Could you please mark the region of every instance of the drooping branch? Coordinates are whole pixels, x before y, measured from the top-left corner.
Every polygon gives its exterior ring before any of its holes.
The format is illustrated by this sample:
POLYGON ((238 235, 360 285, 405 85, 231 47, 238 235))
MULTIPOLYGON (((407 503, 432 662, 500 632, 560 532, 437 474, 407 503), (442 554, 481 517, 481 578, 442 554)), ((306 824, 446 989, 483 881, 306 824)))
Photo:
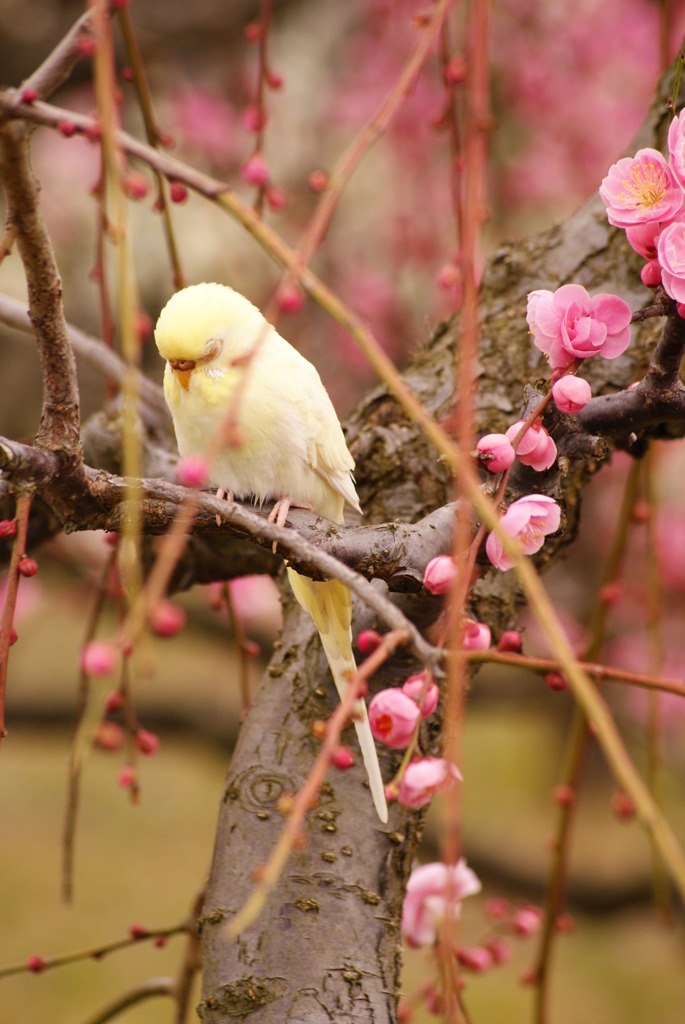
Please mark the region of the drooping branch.
MULTIPOLYGON (((90 335, 71 323, 67 323, 66 328, 69 341, 77 358, 81 360, 107 378, 121 386, 126 371, 125 365, 115 351, 106 345, 99 339, 90 335)), ((171 419, 160 387, 141 372, 135 371, 136 386, 141 402, 141 416, 147 422, 156 425, 171 425, 171 419)), ((27 334, 33 334, 33 326, 24 304, 9 296, 0 293, 0 321, 17 330, 27 334)))
POLYGON ((30 164, 30 128, 21 122, 11 121, 0 125, 0 178, 7 198, 7 224, 15 230, 17 245, 24 265, 28 287, 29 315, 34 331, 42 369, 43 390, 41 419, 35 442, 39 447, 60 452, 78 462, 81 452, 79 402, 75 359, 68 339, 62 301, 62 289, 53 249, 39 206, 39 187, 30 164))

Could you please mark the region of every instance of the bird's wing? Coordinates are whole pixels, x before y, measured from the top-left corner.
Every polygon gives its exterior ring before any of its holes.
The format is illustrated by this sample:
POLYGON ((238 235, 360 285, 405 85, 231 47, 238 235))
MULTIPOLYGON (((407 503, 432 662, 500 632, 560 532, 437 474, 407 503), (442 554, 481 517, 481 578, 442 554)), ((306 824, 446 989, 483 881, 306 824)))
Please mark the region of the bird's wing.
MULTIPOLYGON (((286 342, 287 347, 279 353, 283 361, 284 381, 293 382, 287 385, 292 388, 288 396, 289 402, 296 411, 302 427, 302 436, 306 449, 306 459, 312 470, 339 496, 354 509, 361 511, 352 476, 354 461, 350 455, 336 411, 315 367, 286 342)), ((327 514, 320 508, 321 514, 327 514)))

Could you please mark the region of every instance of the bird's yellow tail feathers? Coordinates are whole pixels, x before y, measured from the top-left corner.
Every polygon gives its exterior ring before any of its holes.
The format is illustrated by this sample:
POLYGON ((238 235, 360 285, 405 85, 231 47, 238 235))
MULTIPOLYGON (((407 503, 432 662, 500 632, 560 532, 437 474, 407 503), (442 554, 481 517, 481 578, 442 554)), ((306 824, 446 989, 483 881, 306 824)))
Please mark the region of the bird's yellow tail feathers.
MULTIPOLYGON (((347 587, 337 580, 313 581, 288 568, 288 576, 291 587, 299 604, 311 616, 318 631, 339 694, 342 698, 347 690, 349 678, 357 670, 352 650, 351 629, 351 596, 347 587)), ((388 812, 376 749, 369 725, 365 702, 360 700, 355 710, 359 715, 359 720, 354 721, 375 807, 381 821, 385 823, 388 819, 388 812)))

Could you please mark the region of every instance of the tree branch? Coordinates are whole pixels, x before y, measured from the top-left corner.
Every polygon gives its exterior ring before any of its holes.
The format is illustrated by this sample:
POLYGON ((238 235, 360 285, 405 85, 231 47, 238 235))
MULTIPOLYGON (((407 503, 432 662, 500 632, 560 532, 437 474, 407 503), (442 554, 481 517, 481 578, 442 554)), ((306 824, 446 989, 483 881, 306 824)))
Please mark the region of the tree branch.
POLYGON ((68 339, 62 303, 62 290, 54 253, 39 207, 39 187, 31 168, 29 151, 30 129, 20 121, 0 124, 0 178, 5 190, 7 202, 7 224, 16 229, 17 245, 24 265, 28 287, 29 316, 34 329, 42 369, 43 383, 42 411, 36 442, 39 447, 59 452, 77 462, 81 457, 79 401, 75 359, 68 339))
MULTIPOLYGON (((125 364, 117 354, 100 340, 88 334, 72 324, 66 323, 67 336, 76 356, 104 376, 121 386, 126 372, 125 364)), ((163 396, 162 389, 139 370, 135 370, 136 389, 141 400, 141 415, 149 426, 171 426, 171 418, 163 396)), ((0 293, 0 321, 23 333, 32 334, 34 329, 24 303, 0 293)))

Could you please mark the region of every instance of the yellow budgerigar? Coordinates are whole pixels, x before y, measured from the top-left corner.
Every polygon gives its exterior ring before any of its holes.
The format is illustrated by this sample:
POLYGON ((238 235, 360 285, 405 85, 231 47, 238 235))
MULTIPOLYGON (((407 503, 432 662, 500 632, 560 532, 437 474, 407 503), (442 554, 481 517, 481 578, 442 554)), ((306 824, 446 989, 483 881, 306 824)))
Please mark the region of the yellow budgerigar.
MULTIPOLYGON (((163 390, 173 418, 180 456, 205 454, 212 439, 217 437, 229 412, 238 420, 235 443, 224 445, 211 462, 211 482, 232 498, 277 501, 273 515, 282 523, 291 504, 308 508, 337 523, 342 523, 344 503, 359 511, 359 504, 352 477, 354 464, 333 406, 315 368, 276 332, 254 305, 230 287, 206 282, 176 292, 161 312, 154 333, 160 355, 167 361, 163 390)), ((299 604, 310 614, 319 632, 338 692, 343 695, 356 668, 352 648, 350 591, 337 580, 313 581, 288 568, 289 581, 299 604)), ((376 810, 382 822, 389 820, 384 788, 365 705, 360 700, 355 724, 376 810)))

